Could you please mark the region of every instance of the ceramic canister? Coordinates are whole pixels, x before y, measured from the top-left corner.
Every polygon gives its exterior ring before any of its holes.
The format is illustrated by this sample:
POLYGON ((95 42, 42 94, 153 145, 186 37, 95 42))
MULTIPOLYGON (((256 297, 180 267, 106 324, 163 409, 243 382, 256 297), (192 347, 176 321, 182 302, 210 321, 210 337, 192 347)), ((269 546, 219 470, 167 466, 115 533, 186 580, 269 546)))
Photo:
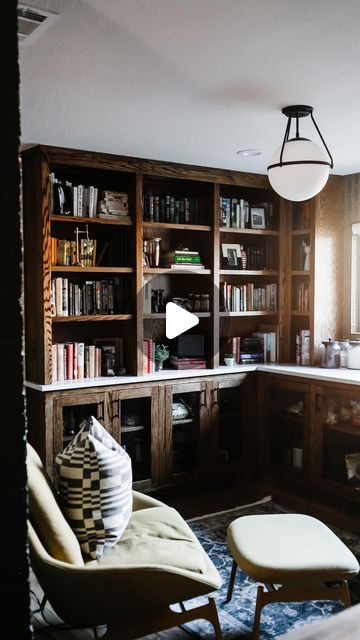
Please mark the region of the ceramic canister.
POLYGON ((349 341, 349 345, 347 355, 347 368, 354 369, 360 369, 360 340, 355 341, 349 341))

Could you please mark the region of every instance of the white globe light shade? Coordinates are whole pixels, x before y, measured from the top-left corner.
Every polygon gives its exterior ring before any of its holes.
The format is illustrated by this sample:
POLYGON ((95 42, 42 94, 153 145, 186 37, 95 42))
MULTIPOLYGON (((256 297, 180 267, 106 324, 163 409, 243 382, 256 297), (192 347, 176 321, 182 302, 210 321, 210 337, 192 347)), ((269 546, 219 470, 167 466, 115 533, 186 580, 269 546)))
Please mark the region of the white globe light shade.
MULTIPOLYGON (((283 162, 300 161, 322 161, 328 164, 303 164, 285 165, 268 168, 268 178, 273 189, 282 197, 291 201, 303 201, 308 199, 320 192, 327 182, 329 174, 329 159, 325 152, 325 150, 310 140, 293 139, 285 143, 282 160, 283 162)), ((270 165, 280 163, 281 145, 274 153, 269 164, 270 165)))

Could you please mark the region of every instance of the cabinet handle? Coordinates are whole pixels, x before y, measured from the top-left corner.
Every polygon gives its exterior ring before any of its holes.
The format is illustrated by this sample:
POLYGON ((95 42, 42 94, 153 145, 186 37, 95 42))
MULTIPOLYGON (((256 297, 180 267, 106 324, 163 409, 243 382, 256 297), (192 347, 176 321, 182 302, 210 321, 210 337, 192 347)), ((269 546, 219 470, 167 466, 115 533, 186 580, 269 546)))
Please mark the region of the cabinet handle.
POLYGON ((104 410, 105 404, 104 400, 97 402, 98 410, 98 420, 104 420, 104 410), (99 409, 100 407, 100 411, 99 409))
POLYGON ((200 391, 200 409, 203 407, 207 407, 207 392, 206 388, 200 391), (202 394, 204 394, 203 396, 202 398, 202 394))
POLYGON ((322 411, 322 395, 318 393, 317 395, 316 393, 316 411, 318 412, 322 411))
POLYGON ((119 398, 112 401, 112 405, 116 407, 115 411, 115 413, 113 409, 112 420, 113 420, 116 418, 120 418, 120 400, 119 398))
POLYGON ((213 400, 212 402, 213 406, 218 405, 219 405, 218 397, 219 387, 217 387, 212 389, 213 400), (216 397, 215 395, 216 393, 216 397))

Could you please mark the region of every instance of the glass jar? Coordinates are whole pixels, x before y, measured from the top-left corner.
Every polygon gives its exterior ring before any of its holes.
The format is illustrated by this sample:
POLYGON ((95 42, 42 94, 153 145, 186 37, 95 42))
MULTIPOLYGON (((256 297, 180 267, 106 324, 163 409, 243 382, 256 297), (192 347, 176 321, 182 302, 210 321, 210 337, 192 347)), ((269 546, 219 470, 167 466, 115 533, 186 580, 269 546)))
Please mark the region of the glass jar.
POLYGON ((360 369, 360 340, 353 341, 349 341, 349 344, 347 354, 347 368, 354 369, 360 369))
POLYGON ((194 310, 194 294, 192 293, 188 293, 189 306, 190 310, 194 310))
POLYGON ((340 350, 340 367, 347 367, 348 356, 349 340, 348 340, 342 339, 344 340, 339 340, 340 350))
POLYGON ((199 294, 195 294, 194 297, 194 301, 193 310, 198 312, 201 311, 201 295, 199 294))
POLYGON ((321 363, 322 368, 340 368, 340 346, 338 341, 329 339, 328 341, 323 341, 324 349, 322 354, 321 363))
POLYGON ((201 297, 201 310, 205 312, 208 312, 210 309, 210 298, 209 294, 202 294, 201 297))

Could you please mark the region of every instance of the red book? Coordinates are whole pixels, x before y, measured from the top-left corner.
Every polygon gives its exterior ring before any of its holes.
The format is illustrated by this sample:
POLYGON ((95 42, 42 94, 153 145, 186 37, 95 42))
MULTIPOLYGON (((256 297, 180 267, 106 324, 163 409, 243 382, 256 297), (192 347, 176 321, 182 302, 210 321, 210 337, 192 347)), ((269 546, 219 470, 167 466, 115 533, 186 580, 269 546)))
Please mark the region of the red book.
POLYGON ((73 357, 73 343, 69 343, 66 345, 66 349, 67 369, 67 379, 71 381, 74 377, 73 370, 74 372, 73 357))

